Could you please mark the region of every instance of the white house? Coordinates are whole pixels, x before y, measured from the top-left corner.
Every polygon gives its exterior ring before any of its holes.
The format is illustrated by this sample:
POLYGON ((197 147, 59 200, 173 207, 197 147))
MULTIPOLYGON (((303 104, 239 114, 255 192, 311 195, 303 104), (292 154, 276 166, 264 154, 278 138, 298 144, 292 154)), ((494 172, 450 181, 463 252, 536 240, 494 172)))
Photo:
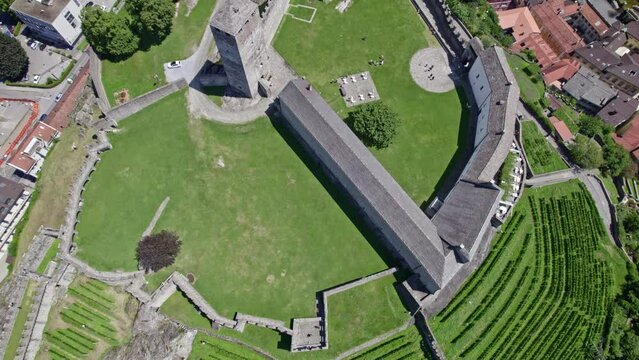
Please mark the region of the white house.
POLYGON ((36 36, 57 46, 64 47, 71 47, 81 35, 81 25, 80 14, 83 7, 80 0, 15 0, 10 8, 18 17, 36 36))

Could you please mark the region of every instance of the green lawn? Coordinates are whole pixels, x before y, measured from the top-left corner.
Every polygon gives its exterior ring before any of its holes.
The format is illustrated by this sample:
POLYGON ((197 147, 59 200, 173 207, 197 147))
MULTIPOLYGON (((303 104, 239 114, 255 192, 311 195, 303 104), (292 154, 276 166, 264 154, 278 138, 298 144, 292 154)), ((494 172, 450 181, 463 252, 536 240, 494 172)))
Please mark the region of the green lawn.
POLYGON ((102 81, 111 105, 115 104, 114 93, 125 88, 129 90, 129 95, 131 99, 152 90, 156 87, 165 84, 163 64, 170 61, 184 59, 191 55, 197 49, 215 4, 215 0, 198 0, 194 9, 187 15, 187 8, 185 0, 180 3, 179 17, 174 18, 171 34, 160 44, 145 50, 141 50, 126 60, 116 63, 106 60, 102 61, 102 81), (159 77, 159 82, 154 78, 155 74, 159 77))
POLYGON ((445 309, 429 322, 448 359, 468 358, 473 359, 570 359, 583 358, 594 343, 598 343, 602 335, 609 305, 623 284, 626 271, 624 259, 608 237, 591 197, 580 182, 574 180, 561 184, 526 190, 511 219, 494 240, 489 256, 445 309))
POLYGON ((24 331, 28 315, 29 314, 37 286, 36 282, 29 280, 13 327, 11 330, 11 335, 7 344, 4 355, 4 360, 14 359, 19 346, 23 331, 24 331))
POLYGON ((341 15, 334 8, 336 4, 307 0, 296 0, 292 2, 317 7, 318 11, 311 25, 286 16, 275 40, 275 47, 297 73, 306 77, 341 116, 346 118, 348 111, 339 93, 338 84, 332 83, 338 76, 369 70, 382 100, 400 115, 401 123, 394 144, 384 150, 373 150, 376 156, 414 200, 420 204, 432 195, 458 148, 463 146, 467 124, 463 110, 465 102, 456 91, 440 94, 428 93, 415 84, 409 72, 410 59, 418 50, 437 43, 429 44, 427 39, 432 38, 410 2, 381 0, 354 1, 351 7, 341 15), (378 59, 381 54, 385 57, 384 66, 368 66, 369 59, 378 59))
POLYGON ((396 335, 378 344, 364 350, 348 358, 348 360, 384 359, 386 358, 415 360, 418 359, 432 359, 429 350, 423 342, 422 336, 416 327, 409 327, 396 335))
POLYGON ((541 134, 536 124, 532 121, 522 121, 522 130, 523 144, 527 158, 534 174, 537 175, 560 170, 567 169, 567 166, 561 158, 559 154, 545 138, 541 134))
POLYGON ((543 98, 545 90, 545 86, 540 74, 540 67, 536 64, 527 62, 517 55, 509 54, 507 56, 508 62, 515 76, 521 92, 521 97, 526 99, 531 102, 536 102, 543 98))
POLYGON ((105 153, 84 194, 84 204, 77 230, 78 256, 97 268, 105 270, 136 270, 135 246, 165 196, 172 198, 154 229, 176 231, 184 243, 176 265, 148 277, 153 288, 174 271, 196 274, 195 288, 222 314, 231 318, 236 311, 288 321, 294 317, 315 315, 315 292, 384 269, 387 265, 323 186, 324 177, 311 171, 290 146, 267 118, 242 126, 228 126, 188 118, 184 91, 175 94, 122 122, 123 132, 110 136, 114 149, 105 153))
POLYGON ((242 359, 249 360, 264 359, 263 356, 248 348, 241 345, 229 342, 215 337, 207 336, 199 332, 194 339, 192 351, 189 356, 189 359, 195 360, 208 359, 242 359))
POLYGON ((555 111, 551 114, 562 120, 563 120, 573 134, 577 134, 579 131, 578 123, 579 119, 579 114, 565 104, 563 104, 562 107, 555 111))
POLYGON ((43 259, 39 265, 36 271, 37 273, 42 274, 46 271, 47 267, 52 260, 56 257, 59 249, 60 241, 59 239, 55 239, 47 251, 43 259))
POLYGON ((601 179, 612 201, 615 205, 619 203, 620 196, 617 188, 615 184, 613 179, 609 176, 600 176, 601 179))

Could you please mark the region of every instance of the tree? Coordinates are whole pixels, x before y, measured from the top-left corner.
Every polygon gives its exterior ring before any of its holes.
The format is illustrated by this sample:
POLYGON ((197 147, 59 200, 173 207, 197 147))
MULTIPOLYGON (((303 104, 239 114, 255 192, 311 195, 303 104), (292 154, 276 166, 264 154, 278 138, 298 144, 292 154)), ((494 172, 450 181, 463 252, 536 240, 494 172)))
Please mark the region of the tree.
POLYGON ((603 162, 603 156, 601 148, 592 140, 582 135, 578 135, 576 138, 574 143, 569 146, 570 155, 573 161, 580 166, 584 168, 599 168, 603 162))
POLYGON ((10 7, 13 1, 14 0, 0 0, 0 13, 5 13, 9 11, 9 7, 10 7))
POLYGON ((18 80, 27 72, 29 61, 25 51, 17 40, 5 34, 0 33, 0 80, 18 80))
POLYGON ((138 245, 137 252, 137 259, 140 267, 146 271, 157 271, 174 263, 176 257, 179 252, 182 243, 178 236, 175 233, 163 230, 160 233, 149 235, 142 238, 138 245))
POLYGON ((367 146, 374 146, 378 149, 388 147, 391 143, 396 134, 399 123, 399 116, 381 101, 377 101, 359 106, 356 110, 350 113, 350 117, 354 131, 362 140, 367 146))
POLYGON ((626 232, 633 233, 639 230, 639 213, 633 210, 623 219, 623 226, 626 231, 626 232))
POLYGON ((82 13, 82 28, 87 40, 98 54, 115 59, 123 59, 133 54, 138 48, 139 40, 130 29, 125 18, 121 17, 114 13, 110 12, 105 12, 95 6, 93 7, 85 8, 82 13))
POLYGON ((170 34, 173 18, 175 11, 175 6, 171 0, 127 0, 129 12, 134 19, 133 23, 141 38, 155 42, 160 42, 170 34))
POLYGON ((607 137, 603 149, 603 157, 604 161, 601 167, 601 171, 605 174, 615 177, 620 175, 627 168, 631 166, 631 160, 627 151, 622 147, 617 144, 609 137, 607 137))

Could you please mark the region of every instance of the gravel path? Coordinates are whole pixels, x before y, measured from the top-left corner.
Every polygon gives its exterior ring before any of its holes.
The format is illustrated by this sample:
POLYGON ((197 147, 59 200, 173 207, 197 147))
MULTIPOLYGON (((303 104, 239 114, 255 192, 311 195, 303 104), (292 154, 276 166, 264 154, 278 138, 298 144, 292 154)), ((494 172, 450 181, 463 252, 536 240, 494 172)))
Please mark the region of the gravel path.
POLYGON ((419 50, 412 58, 410 64, 410 73, 415 82, 422 88, 427 91, 437 93, 442 93, 450 91, 455 88, 455 76, 452 72, 446 52, 440 47, 432 47, 419 50))

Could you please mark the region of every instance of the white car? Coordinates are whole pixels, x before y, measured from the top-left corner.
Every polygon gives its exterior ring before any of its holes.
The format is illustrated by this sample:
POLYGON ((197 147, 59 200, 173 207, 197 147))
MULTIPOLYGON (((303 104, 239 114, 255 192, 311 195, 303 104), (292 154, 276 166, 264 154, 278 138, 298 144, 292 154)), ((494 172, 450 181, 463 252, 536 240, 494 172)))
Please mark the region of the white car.
POLYGON ((182 66, 181 61, 173 61, 169 63, 168 62, 167 67, 169 69, 180 68, 182 66))
POLYGON ((62 93, 58 93, 55 98, 55 102, 59 102, 63 95, 62 93))
POLYGON ((40 75, 34 75, 33 82, 34 84, 38 84, 38 83, 40 79, 40 75))
POLYGON ((37 48, 40 43, 38 41, 34 41, 30 44, 30 48, 35 50, 37 48))

